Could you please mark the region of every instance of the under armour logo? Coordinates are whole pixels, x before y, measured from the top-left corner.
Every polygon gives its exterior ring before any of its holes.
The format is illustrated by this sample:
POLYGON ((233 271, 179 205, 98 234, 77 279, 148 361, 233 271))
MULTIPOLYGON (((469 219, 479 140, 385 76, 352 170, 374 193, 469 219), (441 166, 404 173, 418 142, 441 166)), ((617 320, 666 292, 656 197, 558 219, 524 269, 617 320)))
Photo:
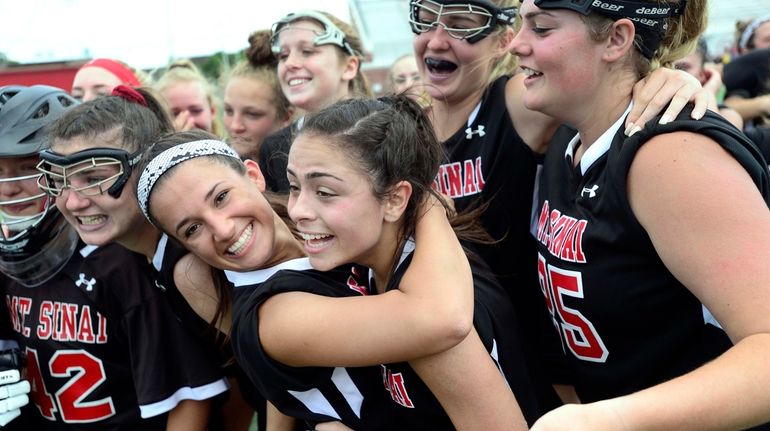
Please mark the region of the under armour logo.
POLYGON ((75 283, 77 287, 81 287, 81 286, 85 285, 85 290, 88 291, 92 291, 93 287, 96 283, 96 282, 95 278, 91 278, 90 280, 86 280, 85 275, 84 273, 80 273, 79 278, 75 283))
POLYGON ((583 189, 580 195, 584 197, 587 192, 589 196, 587 197, 592 198, 596 196, 596 191, 598 190, 599 186, 594 184, 591 188, 585 187, 583 189))
POLYGON ((160 283, 156 280, 154 280, 154 282, 157 288, 163 292, 167 291, 166 290, 165 286, 160 283))
POLYGON ((478 130, 473 131, 469 126, 465 131, 466 135, 466 139, 471 139, 474 134, 478 134, 480 138, 481 137, 485 136, 485 130, 484 132, 485 126, 483 125, 479 125, 477 129, 478 130))

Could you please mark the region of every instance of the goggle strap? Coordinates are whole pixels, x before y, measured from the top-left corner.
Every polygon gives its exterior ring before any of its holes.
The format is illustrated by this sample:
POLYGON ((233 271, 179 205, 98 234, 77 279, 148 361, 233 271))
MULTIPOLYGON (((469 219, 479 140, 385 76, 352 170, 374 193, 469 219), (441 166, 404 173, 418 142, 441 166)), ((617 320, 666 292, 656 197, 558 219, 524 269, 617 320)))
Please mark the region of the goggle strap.
POLYGON ((518 12, 518 8, 514 7, 508 8, 500 9, 497 13, 495 17, 498 21, 504 24, 508 25, 512 25, 515 21, 518 12))

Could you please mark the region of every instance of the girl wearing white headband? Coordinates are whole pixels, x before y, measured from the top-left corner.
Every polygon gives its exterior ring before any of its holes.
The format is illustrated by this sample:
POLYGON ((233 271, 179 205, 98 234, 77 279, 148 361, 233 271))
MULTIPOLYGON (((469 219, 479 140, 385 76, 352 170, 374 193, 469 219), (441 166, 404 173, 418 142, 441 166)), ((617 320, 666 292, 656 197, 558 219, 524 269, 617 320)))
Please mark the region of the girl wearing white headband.
MULTIPOLYGON (((373 115, 374 123, 360 123, 347 145, 366 136, 395 152, 395 141, 411 150, 387 161, 401 166, 403 170, 423 173, 402 182, 415 183, 413 193, 369 177, 348 153, 331 144, 321 150, 354 170, 322 172, 317 177, 341 177, 356 194, 336 197, 337 190, 319 187, 312 192, 338 212, 338 235, 317 229, 297 232, 269 206, 261 173, 253 161, 242 162, 224 144, 206 141, 203 134, 176 135, 154 145, 145 158, 138 188, 139 200, 149 218, 212 267, 224 268, 235 298, 231 318, 217 314, 220 329, 231 334, 237 360, 270 401, 286 413, 314 424, 335 419, 357 429, 514 429, 527 429, 517 399, 530 422, 541 414, 533 396, 504 293, 481 272, 473 273, 441 206, 431 203, 429 190, 441 152, 418 105, 404 96, 394 102, 352 100, 334 105, 307 119, 345 118, 346 128, 373 115), (376 267, 377 290, 359 267, 350 275, 351 261, 376 267), (379 194, 381 187, 394 191, 390 198, 379 194), (423 380, 417 377, 403 361, 408 360, 423 380), (475 309, 476 332, 469 327, 475 309), (516 394, 511 393, 499 366, 516 394)), ((214 296, 206 286, 211 284, 209 271, 200 269, 177 275, 177 284, 191 284, 189 299, 214 296)), ((230 288, 220 290, 220 304, 227 305, 230 288)), ((202 316, 212 317, 211 309, 210 304, 198 307, 202 316)), ((306 138, 313 139, 319 131, 313 125, 306 138)), ((292 193, 291 205, 300 208, 292 193)))
POLYGON ((770 47, 770 15, 763 15, 752 20, 748 23, 740 34, 738 41, 738 49, 741 54, 745 54, 753 50, 766 48, 770 47))
POLYGON ((724 83, 727 91, 725 97, 725 104, 739 113, 745 122, 745 128, 753 133, 762 130, 767 123, 770 112, 770 95, 767 91, 767 84, 770 77, 770 15, 754 18, 748 25, 739 22, 737 26, 741 31, 737 40, 738 50, 741 55, 733 59, 724 66, 724 83))

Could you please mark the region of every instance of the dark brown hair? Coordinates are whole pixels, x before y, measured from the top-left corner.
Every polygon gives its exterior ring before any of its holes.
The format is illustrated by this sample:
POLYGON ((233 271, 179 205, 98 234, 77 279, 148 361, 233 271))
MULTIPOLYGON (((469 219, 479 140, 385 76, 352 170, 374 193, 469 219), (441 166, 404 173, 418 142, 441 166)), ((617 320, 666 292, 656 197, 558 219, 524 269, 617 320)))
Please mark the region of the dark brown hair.
POLYGON ((145 88, 139 88, 135 90, 142 95, 147 103, 147 107, 118 96, 104 96, 76 106, 68 110, 51 128, 49 138, 53 145, 79 137, 105 140, 116 147, 123 149, 130 153, 135 153, 152 143, 160 136, 173 130, 173 126, 164 105, 159 100, 152 90, 145 88))
MULTIPOLYGON (((320 136, 339 149, 339 154, 345 154, 357 170, 369 177, 373 194, 379 199, 384 199, 398 182, 407 181, 412 185, 412 193, 403 216, 404 222, 401 227, 399 253, 407 239, 413 236, 423 202, 432 195, 444 200, 433 187, 440 163, 444 160, 444 148, 438 141, 429 120, 420 105, 405 95, 397 95, 375 99, 350 99, 338 102, 318 112, 308 115, 298 135, 320 136)), ((477 212, 460 216, 453 225, 460 239, 478 242, 489 241, 489 236, 480 226, 477 212)))
MULTIPOLYGON (((152 160, 167 149, 190 142, 202 140, 219 140, 216 136, 208 132, 196 129, 188 131, 172 133, 163 136, 146 150, 136 169, 141 173, 152 160)), ((217 296, 217 309, 209 325, 215 326, 225 318, 230 310, 232 294, 232 287, 226 278, 223 270, 211 266, 211 275, 217 296)), ((264 194, 273 209, 289 227, 298 239, 298 234, 294 228, 294 224, 289 218, 285 197, 268 193, 264 194)), ((223 155, 216 154, 212 155, 202 156, 221 164, 242 175, 246 175, 246 167, 240 159, 223 155)), ((152 214, 150 202, 147 202, 148 213, 151 222, 162 231, 162 226, 156 221, 152 214)), ((164 175, 157 179, 155 186, 156 187, 170 177, 168 173, 176 169, 177 165, 168 170, 164 175)), ((223 344, 229 340, 229 336, 224 336, 219 339, 223 344)), ((171 240, 176 240, 171 232, 165 232, 171 240)))

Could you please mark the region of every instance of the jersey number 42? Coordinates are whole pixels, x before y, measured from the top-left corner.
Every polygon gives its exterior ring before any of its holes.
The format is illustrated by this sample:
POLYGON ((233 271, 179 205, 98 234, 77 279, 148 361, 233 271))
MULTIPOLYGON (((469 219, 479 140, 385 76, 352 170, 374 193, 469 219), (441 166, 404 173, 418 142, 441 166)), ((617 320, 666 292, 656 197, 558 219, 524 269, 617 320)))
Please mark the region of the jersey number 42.
POLYGON ((70 377, 52 396, 46 387, 41 372, 36 350, 27 348, 27 372, 31 387, 32 397, 42 416, 51 421, 56 421, 55 413, 60 411, 61 419, 66 423, 88 423, 105 419, 115 414, 115 408, 110 397, 95 401, 84 401, 105 379, 104 368, 100 359, 83 350, 59 350, 53 355, 48 364, 50 375, 54 377, 70 377))

